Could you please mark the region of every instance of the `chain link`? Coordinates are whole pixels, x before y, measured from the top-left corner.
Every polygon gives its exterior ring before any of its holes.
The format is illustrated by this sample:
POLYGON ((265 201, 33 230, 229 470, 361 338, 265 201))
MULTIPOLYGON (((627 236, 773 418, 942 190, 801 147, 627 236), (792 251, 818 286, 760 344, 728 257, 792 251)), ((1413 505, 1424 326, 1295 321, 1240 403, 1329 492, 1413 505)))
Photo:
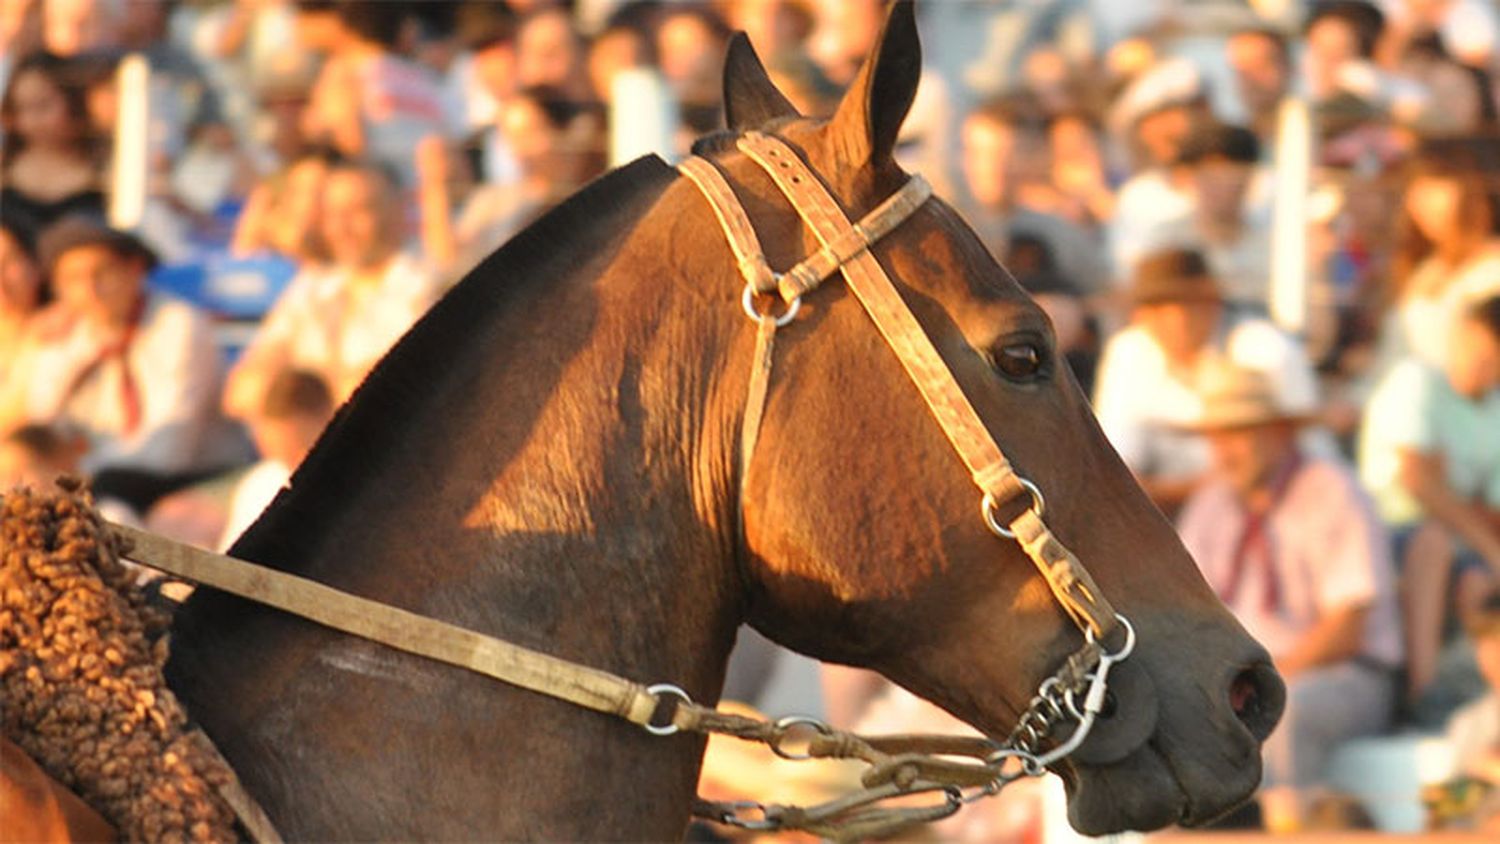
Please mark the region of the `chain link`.
MULTIPOLYGON (((1090 636, 1086 648, 1097 651, 1097 661, 1087 673, 1076 670, 1071 662, 1043 682, 1006 740, 984 758, 982 770, 990 780, 969 790, 924 780, 897 789, 895 794, 868 792, 807 810, 797 810, 750 801, 705 804, 698 814, 729 826, 755 831, 771 831, 788 828, 784 818, 788 811, 819 815, 822 823, 835 823, 838 816, 859 806, 870 806, 888 798, 922 791, 943 790, 948 797, 947 804, 925 808, 924 821, 950 816, 962 806, 996 794, 1013 781, 1045 775, 1047 766, 1069 755, 1088 737, 1102 707, 1111 666, 1128 658, 1135 645, 1135 630, 1123 616, 1116 616, 1126 633, 1126 642, 1114 653, 1104 652, 1090 636), (1068 723, 1075 726, 1068 738, 1045 752, 1040 747, 1068 723), (835 810, 835 804, 848 804, 835 810)), ((793 753, 781 746, 793 730, 808 730, 823 738, 840 733, 817 718, 789 717, 776 721, 763 741, 782 759, 812 759, 812 753, 793 753)), ((893 823, 907 822, 899 817, 893 823)))

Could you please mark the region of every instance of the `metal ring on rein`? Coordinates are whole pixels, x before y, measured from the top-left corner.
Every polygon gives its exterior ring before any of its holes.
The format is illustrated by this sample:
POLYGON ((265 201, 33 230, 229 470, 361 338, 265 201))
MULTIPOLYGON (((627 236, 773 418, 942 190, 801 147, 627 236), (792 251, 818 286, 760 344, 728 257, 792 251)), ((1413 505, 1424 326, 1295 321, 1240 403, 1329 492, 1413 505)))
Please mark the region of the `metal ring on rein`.
MULTIPOLYGON (((999 504, 991 493, 985 493, 981 502, 981 514, 986 524, 993 533, 1007 539, 1016 539, 1015 533, 1007 528, 1001 523, 996 515, 996 509, 999 504)), ((1028 492, 1032 499, 1031 509, 1039 519, 1045 513, 1045 500, 1041 491, 1037 485, 1028 479, 1017 476, 1017 482, 1028 492)))
POLYGON ((804 716, 787 716, 779 719, 774 723, 775 733, 775 739, 767 744, 777 756, 787 760, 796 761, 808 760, 813 758, 810 753, 792 753, 785 750, 780 745, 791 728, 799 726, 809 727, 819 735, 825 736, 830 735, 832 731, 830 727, 822 721, 804 716))
MULTIPOLYGON (((684 690, 677 686, 669 683, 657 683, 646 688, 646 692, 657 697, 658 703, 663 700, 662 695, 667 695, 679 698, 683 703, 692 704, 692 699, 684 690)), ((658 726, 647 723, 641 725, 647 732, 657 736, 667 736, 672 735, 680 731, 680 727, 674 723, 658 726)))
MULTIPOLYGON (((743 289, 741 300, 743 309, 752 321, 758 322, 766 318, 771 318, 772 314, 762 314, 755 309, 753 299, 756 292, 748 282, 743 289)), ((776 328, 784 327, 794 319, 800 309, 801 297, 797 296, 790 301, 785 312, 779 316, 774 317, 776 328)))

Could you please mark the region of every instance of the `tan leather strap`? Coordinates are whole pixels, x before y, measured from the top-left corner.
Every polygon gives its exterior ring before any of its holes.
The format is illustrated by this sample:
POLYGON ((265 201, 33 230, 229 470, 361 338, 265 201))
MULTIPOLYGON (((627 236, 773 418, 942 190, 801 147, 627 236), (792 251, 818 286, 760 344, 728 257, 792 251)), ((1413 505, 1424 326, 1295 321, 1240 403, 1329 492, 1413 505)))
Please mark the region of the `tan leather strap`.
POLYGON ((739 467, 742 500, 750 462, 755 450, 764 413, 774 357, 774 340, 777 327, 777 317, 763 314, 758 321, 755 348, 747 393, 746 409, 741 428, 741 445, 739 467))
POLYGON ((112 524, 111 529, 128 543, 122 555, 148 566, 292 613, 336 630, 365 638, 397 649, 475 671, 501 681, 644 725, 650 723, 659 699, 642 686, 606 672, 578 665, 453 625, 353 595, 301 577, 199 549, 124 525, 112 524))
MULTIPOLYGON (((902 364, 983 495, 994 505, 1029 493, 869 247, 911 215, 932 194, 929 186, 916 175, 856 224, 851 223, 819 179, 790 146, 773 136, 751 131, 740 138, 736 146, 767 173, 819 241, 821 249, 778 276, 766 263, 757 236, 735 193, 714 164, 692 156, 679 167, 696 184, 714 209, 749 286, 762 292, 769 272, 783 298, 790 303, 839 270, 902 364)), ((1102 639, 1118 628, 1114 611, 1081 562, 1050 531, 1035 508, 1039 500, 1013 520, 1010 529, 1044 577, 1053 594, 1075 624, 1102 639)), ((770 365, 769 345, 758 341, 741 452, 742 482, 758 435, 770 365)))
POLYGON ((1028 508, 1012 521, 1010 527, 1019 543, 1045 578, 1052 593, 1080 629, 1091 629, 1100 641, 1118 627, 1115 612, 1083 564, 1051 531, 1034 509, 1028 508))
MULTIPOLYGON (((862 249, 840 266, 847 282, 897 356, 981 490, 1002 502, 1025 493, 1023 487, 971 404, 953 380, 949 370, 871 252, 862 249)), ((827 251, 852 225, 819 180, 788 145, 770 136, 752 132, 740 138, 739 148, 766 170, 827 251)))
POLYGON ((735 257, 737 266, 745 280, 756 293, 767 294, 777 291, 777 280, 769 265, 753 226, 730 186, 714 164, 703 158, 692 156, 681 162, 678 169, 694 183, 709 201, 735 257))

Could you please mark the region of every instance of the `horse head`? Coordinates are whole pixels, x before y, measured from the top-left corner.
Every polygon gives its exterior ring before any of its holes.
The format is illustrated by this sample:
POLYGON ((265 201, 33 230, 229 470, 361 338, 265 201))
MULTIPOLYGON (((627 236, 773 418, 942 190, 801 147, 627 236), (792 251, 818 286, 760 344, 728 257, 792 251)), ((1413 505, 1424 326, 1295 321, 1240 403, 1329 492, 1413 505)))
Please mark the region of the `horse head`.
MULTIPOLYGON (((741 565, 752 586, 749 622, 775 640, 821 659, 875 669, 997 739, 1004 739, 1038 687, 1082 638, 1019 546, 996 537, 980 518, 979 495, 900 363, 854 295, 836 277, 807 295, 796 318, 776 335, 774 371, 758 444, 741 478, 741 565)), ((1091 571, 1098 585, 1139 634, 1134 656, 1118 667, 1107 715, 1076 754, 1052 766, 1069 787, 1071 821, 1084 833, 1210 821, 1245 799, 1260 780, 1259 747, 1278 719, 1285 692, 1263 649, 1249 637, 1210 590, 1166 520, 1143 494, 1094 421, 1088 404, 1058 352, 1049 322, 948 204, 932 198, 871 248, 988 430, 1015 468, 1044 494, 1047 521, 1091 571)), ((860 219, 909 180, 893 158, 897 135, 915 96, 922 65, 912 6, 895 3, 876 48, 831 119, 803 118, 776 89, 743 34, 732 42, 725 70, 725 110, 731 132, 762 131, 789 144, 853 220, 860 219)), ((749 213, 772 267, 789 267, 820 246, 760 166, 726 144, 706 144, 749 213)))

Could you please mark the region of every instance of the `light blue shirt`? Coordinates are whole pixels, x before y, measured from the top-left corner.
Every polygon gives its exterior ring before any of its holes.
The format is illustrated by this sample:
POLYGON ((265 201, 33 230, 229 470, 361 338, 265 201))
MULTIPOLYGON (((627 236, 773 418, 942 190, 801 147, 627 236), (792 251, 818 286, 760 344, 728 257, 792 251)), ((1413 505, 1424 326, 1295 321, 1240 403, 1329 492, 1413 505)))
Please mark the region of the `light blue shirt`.
POLYGON ((1377 386, 1366 406, 1359 449, 1359 468, 1362 481, 1375 500, 1379 515, 1391 525, 1404 526, 1421 521, 1423 508, 1399 480, 1400 452, 1404 450, 1442 457, 1448 484, 1459 497, 1500 509, 1500 390, 1493 390, 1477 401, 1457 394, 1439 369, 1415 359, 1408 359, 1396 364, 1377 386))

